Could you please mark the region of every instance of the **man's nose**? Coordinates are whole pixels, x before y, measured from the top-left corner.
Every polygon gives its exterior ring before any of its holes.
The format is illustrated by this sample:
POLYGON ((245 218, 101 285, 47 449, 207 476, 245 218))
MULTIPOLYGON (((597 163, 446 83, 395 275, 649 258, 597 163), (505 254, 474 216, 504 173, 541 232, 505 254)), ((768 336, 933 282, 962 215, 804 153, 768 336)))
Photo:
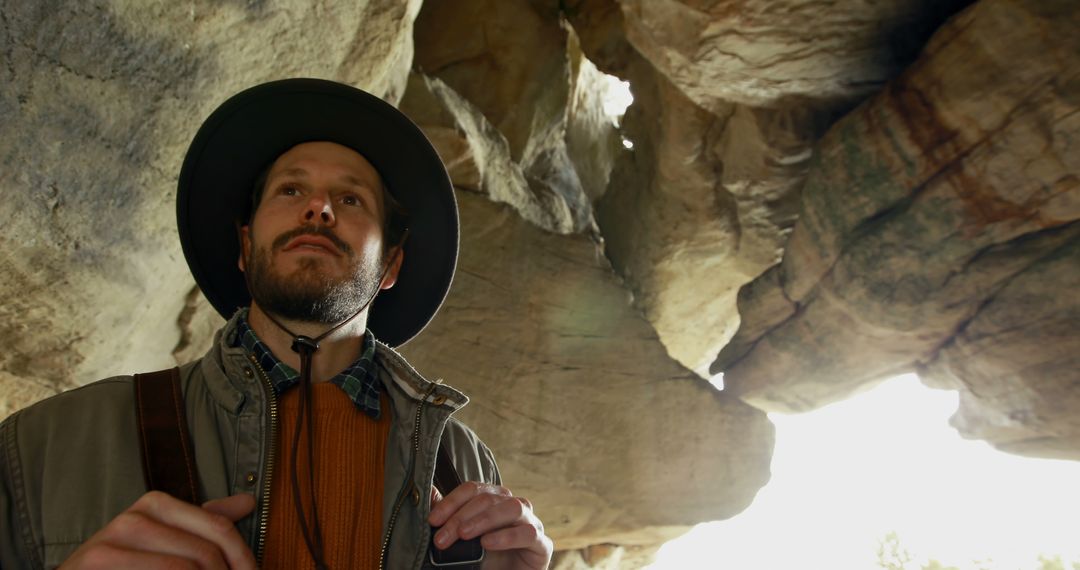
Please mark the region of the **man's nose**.
POLYGON ((331 202, 326 196, 316 193, 308 201, 302 215, 304 223, 319 223, 322 225, 334 225, 335 218, 331 202))

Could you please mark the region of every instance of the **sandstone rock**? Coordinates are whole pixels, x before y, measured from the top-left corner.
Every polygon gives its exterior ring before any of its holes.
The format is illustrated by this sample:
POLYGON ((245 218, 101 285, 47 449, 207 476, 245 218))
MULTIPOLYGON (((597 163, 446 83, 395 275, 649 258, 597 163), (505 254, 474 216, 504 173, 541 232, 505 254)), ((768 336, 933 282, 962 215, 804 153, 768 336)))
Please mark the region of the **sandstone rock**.
MULTIPOLYGON (((830 131, 822 141, 802 195, 802 211, 781 265, 744 290, 739 303, 744 326, 712 366, 725 372, 726 385, 746 400, 767 410, 804 411, 842 398, 883 377, 935 361, 942 347, 949 346, 934 373, 947 370, 968 388, 967 404, 1007 416, 1013 409, 997 384, 1012 375, 1040 398, 1050 398, 1069 382, 1037 366, 1011 370, 992 364, 1002 356, 972 353, 976 346, 991 346, 980 335, 994 327, 1027 329, 1047 340, 1024 362, 1069 362, 1060 353, 1070 343, 1048 335, 1077 325, 1032 324, 1010 299, 1027 302, 1040 291, 1031 285, 1055 256, 1066 256, 1076 232, 1063 230, 1080 217, 1080 39, 1074 32, 1080 25, 1080 6, 1068 1, 1030 3, 1008 0, 985 0, 958 16, 939 31, 910 70, 830 131), (971 355, 971 361, 960 367, 960 355, 971 355)), ((1049 438, 1046 448, 1060 449, 1072 428, 1024 422, 1024 429, 1002 434, 1004 447, 1015 440, 1036 450, 1033 431, 1049 438)), ((996 420, 968 421, 971 433, 992 433, 996 420)), ((1055 305, 1075 312, 1076 295, 1064 292, 1055 305)), ((1080 443, 1074 437, 1068 445, 1074 453, 1080 443)))
MULTIPOLYGON (((581 232, 593 226, 589 197, 601 194, 611 164, 601 156, 580 157, 576 164, 567 151, 568 125, 572 125, 577 149, 581 149, 583 127, 594 133, 601 125, 588 125, 587 118, 591 108, 599 108, 596 96, 582 95, 582 89, 596 91, 590 69, 568 55, 569 35, 560 22, 556 5, 525 0, 472 0, 468 2, 427 2, 416 22, 416 70, 439 81, 440 98, 467 139, 477 162, 483 174, 485 190, 495 199, 516 206, 525 218, 555 233, 581 232)), ((609 126, 605 132, 583 138, 589 141, 611 141, 615 138, 609 126)))
POLYGON ((615 27, 625 28, 625 37, 653 66, 643 65, 635 53, 623 65, 608 65, 634 83, 635 103, 625 125, 625 135, 635 143, 634 158, 617 163, 609 193, 597 204, 597 219, 613 264, 634 290, 637 301, 674 358, 705 377, 716 352, 730 340, 740 322, 735 299, 738 289, 775 263, 796 217, 799 191, 804 182, 814 142, 855 101, 878 88, 912 58, 930 31, 965 2, 898 2, 827 5, 811 0, 790 0, 782 3, 642 1, 622 0, 619 15, 612 14, 611 2, 583 0, 566 6, 572 24, 601 61, 611 53, 628 53, 615 27))
POLYGON ((426 332, 402 350, 417 367, 476 397, 459 415, 495 450, 505 480, 534 503, 558 549, 577 549, 599 544, 655 546, 679 534, 696 522, 727 518, 744 509, 767 480, 773 431, 764 414, 720 392, 668 358, 651 327, 631 308, 627 294, 600 253, 585 236, 552 236, 523 221, 510 209, 467 193, 459 193, 462 218, 462 253, 455 285, 443 308, 426 332))
POLYGON ((561 139, 569 79, 566 51, 567 34, 560 26, 557 12, 539 8, 527 0, 472 0, 455 2, 427 2, 416 21, 415 38, 416 47, 415 66, 420 73, 438 78, 479 109, 507 140, 513 161, 528 163, 552 133, 561 139))
POLYGON ((675 359, 704 375, 713 356, 730 339, 739 323, 734 299, 738 288, 778 261, 783 240, 794 221, 798 191, 811 156, 810 146, 824 127, 828 114, 802 106, 762 110, 731 103, 719 117, 696 105, 646 63, 639 60, 628 69, 636 99, 625 117, 624 135, 635 144, 632 151, 624 152, 617 162, 608 191, 596 205, 597 218, 611 262, 633 288, 637 302, 675 359))
POLYGON ((173 2, 8 2, 3 5, 0 33, 4 65, 0 66, 0 120, 6 131, 0 146, 0 220, 0 274, 0 339, 7 348, 0 356, 0 371, 22 378, 38 378, 50 391, 114 374, 169 366, 180 334, 175 322, 191 284, 175 235, 173 191, 184 151, 201 120, 227 96, 261 81, 296 75, 333 78, 367 88, 395 100, 402 94, 412 56, 412 23, 420 7, 420 0, 373 0, 348 4, 314 4, 284 0, 242 4, 181 4, 173 2))
POLYGON ((493 200, 508 203, 525 213, 534 209, 528 202, 534 198, 528 191, 519 168, 512 161, 506 141, 477 108, 440 80, 414 71, 410 74, 406 90, 399 109, 413 120, 425 133, 436 149, 447 169, 453 185, 458 188, 486 194, 493 200), (484 182, 485 172, 490 169, 500 170, 500 180, 513 179, 514 183, 492 188, 492 181, 484 182), (509 177, 505 172, 513 172, 509 177))
MULTIPOLYGON (((567 233, 575 229, 575 213, 562 196, 546 187, 537 187, 531 184, 522 166, 514 161, 505 138, 474 105, 440 80, 414 74, 402 103, 402 110, 416 119, 421 127, 431 138, 442 158, 449 165, 453 183, 460 188, 473 189, 484 194, 493 201, 510 205, 525 219, 539 227, 561 233, 567 233)), ((586 214, 581 209, 577 214, 586 214)))
POLYGON ((626 39, 622 10, 616 0, 562 0, 561 5, 562 14, 573 28, 580 42, 581 49, 588 59, 603 73, 625 78, 628 64, 639 56, 626 39))
POLYGON ((645 568, 655 560, 656 548, 634 546, 630 547, 610 544, 593 545, 583 549, 556 552, 549 570, 624 570, 645 568))
POLYGON ((616 159, 622 148, 619 135, 612 117, 608 116, 605 107, 609 89, 606 77, 583 53, 575 34, 571 33, 568 44, 571 77, 570 94, 567 110, 567 127, 565 139, 566 153, 579 180, 586 199, 593 202, 601 197, 607 188, 616 159))
POLYGON ((709 1, 703 0, 619 0, 624 14, 627 40, 694 102, 718 115, 732 102, 756 106, 772 105, 789 96, 847 100, 858 99, 878 90, 908 64, 933 30, 950 15, 972 0, 891 0, 883 2, 800 0, 709 1))
MULTIPOLYGON (((636 101, 625 119, 623 135, 636 145, 631 153, 622 153, 607 194, 596 204, 597 220, 611 261, 635 293, 636 302, 656 329, 672 357, 704 376, 716 352, 730 339, 739 323, 735 302, 736 290, 776 262, 797 213, 798 194, 811 156, 811 145, 849 104, 845 102, 792 97, 792 92, 766 106, 750 106, 713 97, 705 107, 686 96, 670 68, 649 66, 626 42, 622 26, 641 27, 640 14, 625 1, 626 19, 612 0, 581 0, 564 5, 565 14, 581 38, 586 53, 596 57, 603 68, 631 80, 636 101), (621 61, 611 62, 615 53, 621 61)), ((677 4, 657 2, 641 8, 656 16, 677 4)))
POLYGON ((1064 227, 1045 231, 994 253, 999 256, 1020 256, 1036 260, 1023 271, 1005 284, 941 350, 934 361, 920 368, 920 375, 935 386, 960 390, 960 409, 951 422, 965 437, 984 439, 1003 451, 1034 456, 1080 460, 1080 422, 1075 411, 1080 408, 1080 392, 1077 388, 1080 368, 1080 298, 1070 292, 1080 291, 1080 221, 1064 227))

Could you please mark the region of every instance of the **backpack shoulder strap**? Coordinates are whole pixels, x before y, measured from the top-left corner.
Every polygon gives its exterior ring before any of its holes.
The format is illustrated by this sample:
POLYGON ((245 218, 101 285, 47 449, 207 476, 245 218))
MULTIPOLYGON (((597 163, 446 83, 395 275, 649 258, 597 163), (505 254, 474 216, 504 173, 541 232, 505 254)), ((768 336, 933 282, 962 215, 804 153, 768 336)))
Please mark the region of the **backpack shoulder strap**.
POLYGON ((462 483, 450 456, 444 445, 440 444, 437 451, 435 468, 433 480, 433 484, 439 492, 444 497, 456 488, 462 483))
POLYGON ((159 490, 190 503, 197 502, 196 467, 187 425, 183 395, 181 391, 179 368, 170 369, 134 375, 135 402, 144 477, 148 491, 159 490))

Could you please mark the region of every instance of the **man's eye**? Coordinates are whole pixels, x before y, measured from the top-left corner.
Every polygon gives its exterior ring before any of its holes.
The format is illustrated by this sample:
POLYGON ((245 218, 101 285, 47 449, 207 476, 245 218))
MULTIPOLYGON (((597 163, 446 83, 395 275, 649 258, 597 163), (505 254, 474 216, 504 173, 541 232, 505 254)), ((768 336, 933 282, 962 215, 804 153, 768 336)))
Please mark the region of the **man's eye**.
POLYGON ((286 185, 280 188, 279 193, 284 195, 291 196, 297 195, 298 191, 295 186, 286 185))
POLYGON ((345 195, 342 199, 343 204, 351 206, 360 205, 360 200, 356 196, 352 195, 345 195))

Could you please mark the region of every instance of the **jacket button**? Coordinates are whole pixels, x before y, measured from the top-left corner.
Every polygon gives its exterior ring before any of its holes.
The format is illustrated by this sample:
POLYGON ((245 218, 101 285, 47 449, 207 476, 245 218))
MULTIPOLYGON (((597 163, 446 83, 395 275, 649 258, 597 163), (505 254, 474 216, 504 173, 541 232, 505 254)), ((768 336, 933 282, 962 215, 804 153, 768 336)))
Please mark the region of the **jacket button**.
POLYGON ((411 490, 411 493, 414 504, 419 505, 420 501, 420 496, 419 492, 417 488, 414 483, 411 490))
POLYGON ((433 404, 436 405, 441 405, 446 401, 446 397, 442 395, 437 395, 433 400, 433 404))
POLYGON ((254 486, 257 480, 257 476, 255 472, 249 471, 245 476, 245 482, 247 486, 254 486))
POLYGON ((254 374, 250 367, 244 367, 243 370, 244 375, 249 379, 253 378, 254 374))

